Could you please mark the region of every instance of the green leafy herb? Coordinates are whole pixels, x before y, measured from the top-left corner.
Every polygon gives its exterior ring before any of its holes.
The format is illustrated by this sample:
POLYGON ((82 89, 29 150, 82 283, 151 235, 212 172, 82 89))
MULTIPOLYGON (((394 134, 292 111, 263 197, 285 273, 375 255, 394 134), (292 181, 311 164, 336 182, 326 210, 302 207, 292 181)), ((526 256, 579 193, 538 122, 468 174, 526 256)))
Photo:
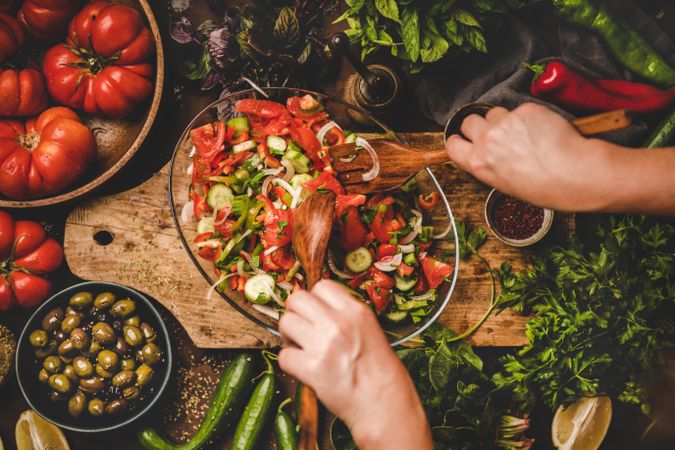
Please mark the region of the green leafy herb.
POLYGON ((278 221, 278 237, 280 237, 283 235, 283 231, 288 225, 288 221, 284 220, 280 220, 282 221, 278 221))
POLYGON ((249 207, 250 203, 248 195, 244 194, 234 196, 232 203, 232 210, 233 214, 240 217, 248 214, 249 207))

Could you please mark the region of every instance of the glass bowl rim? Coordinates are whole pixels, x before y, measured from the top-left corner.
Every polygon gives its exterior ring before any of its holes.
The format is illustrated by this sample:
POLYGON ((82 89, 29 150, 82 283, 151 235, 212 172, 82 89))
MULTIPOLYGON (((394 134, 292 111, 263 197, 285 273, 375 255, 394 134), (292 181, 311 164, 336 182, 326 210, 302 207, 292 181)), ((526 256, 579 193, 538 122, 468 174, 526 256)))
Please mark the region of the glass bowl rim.
MULTIPOLYGON (((183 247, 197 269, 205 280, 211 284, 211 278, 202 267, 193 252, 182 231, 179 216, 173 196, 173 179, 177 155, 190 132, 201 117, 219 105, 235 96, 258 95, 262 93, 257 89, 251 88, 230 93, 216 100, 205 107, 194 116, 180 136, 174 148, 169 168, 168 189, 168 195, 173 221, 183 247)), ((457 233, 455 220, 449 203, 440 184, 431 170, 428 166, 425 170, 435 188, 439 192, 449 220, 454 238, 454 246, 455 262, 453 266, 453 275, 447 292, 441 304, 432 316, 427 317, 423 325, 408 334, 390 342, 391 347, 396 347, 423 333, 426 329, 436 322, 449 303, 455 288, 458 276, 459 260, 459 239, 457 233)), ((354 110, 367 117, 374 123, 389 134, 400 140, 399 136, 387 126, 366 111, 359 107, 329 95, 314 91, 301 88, 285 87, 261 87, 261 91, 279 92, 290 91, 308 94, 339 104, 349 109, 354 110)), ((214 290, 231 306, 249 320, 276 336, 280 336, 278 329, 270 326, 248 312, 234 300, 219 290, 214 290)))

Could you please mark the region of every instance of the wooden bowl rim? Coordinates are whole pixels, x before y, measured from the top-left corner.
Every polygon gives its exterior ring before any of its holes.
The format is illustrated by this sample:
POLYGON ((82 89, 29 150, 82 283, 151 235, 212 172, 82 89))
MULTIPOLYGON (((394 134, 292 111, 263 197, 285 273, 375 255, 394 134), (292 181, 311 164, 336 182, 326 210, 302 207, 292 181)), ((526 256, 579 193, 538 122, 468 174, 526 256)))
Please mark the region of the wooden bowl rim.
POLYGON ((23 200, 19 201, 0 199, 0 207, 9 208, 28 208, 48 206, 67 202, 80 197, 94 190, 115 175, 139 150, 154 123, 161 102, 164 80, 164 51, 161 37, 156 19, 147 0, 137 0, 143 10, 151 30, 155 43, 156 66, 155 87, 149 112, 137 137, 133 143, 117 162, 95 178, 87 183, 73 190, 51 197, 32 200, 23 200))

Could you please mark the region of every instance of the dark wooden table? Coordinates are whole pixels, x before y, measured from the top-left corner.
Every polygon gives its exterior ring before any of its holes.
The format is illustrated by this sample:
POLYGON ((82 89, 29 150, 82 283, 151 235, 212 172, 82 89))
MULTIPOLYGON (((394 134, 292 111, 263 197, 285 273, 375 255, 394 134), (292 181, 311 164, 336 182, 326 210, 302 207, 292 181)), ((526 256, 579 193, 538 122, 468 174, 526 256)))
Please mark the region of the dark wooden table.
MULTIPOLYGON (((134 433, 139 426, 155 425, 173 439, 180 440, 189 436, 200 422, 222 369, 236 351, 205 351, 195 348, 175 320, 164 310, 163 315, 169 326, 175 355, 175 373, 160 404, 140 423, 125 430, 101 435, 90 435, 65 432, 72 449, 138 449, 134 433)), ((178 96, 173 89, 178 82, 185 84, 176 75, 180 66, 175 45, 168 36, 168 3, 157 1, 153 8, 163 34, 167 58, 167 80, 159 115, 144 146, 122 171, 93 195, 103 195, 124 191, 146 180, 169 160, 178 136, 193 116, 217 97, 217 92, 202 92, 194 85, 186 84, 178 96)), ((614 416, 608 436, 603 445, 603 449, 675 449, 675 439, 666 433, 650 433, 647 440, 641 440, 641 436, 649 421, 638 412, 615 403, 614 416)), ((13 377, 0 391, 0 436, 8 450, 14 448, 14 427, 19 414, 28 407, 20 393, 16 381, 13 377)), ((58 237, 62 235, 65 218, 74 205, 63 206, 16 212, 18 216, 46 222, 53 233, 58 237)), ((662 10, 666 13, 660 21, 663 27, 675 38, 675 4, 670 0, 651 0, 639 3, 650 15, 662 10)), ((531 23, 536 23, 543 35, 555 40, 554 20, 546 5, 538 5, 524 13, 524 19, 531 23)), ((536 448, 550 448, 550 413, 541 407, 533 415, 533 435, 537 441, 536 448)), ((394 120, 397 131, 431 131, 440 128, 423 118, 417 111, 406 110, 406 120, 394 120)), ((31 311, 17 311, 0 316, 0 322, 9 325, 18 335, 31 311)), ((351 72, 343 63, 335 80, 322 88, 329 94, 341 94, 344 77, 351 72)), ((598 218, 581 216, 578 222, 578 231, 582 238, 591 238, 598 218)), ((57 290, 80 281, 70 273, 67 267, 63 268, 53 277, 57 290)), ((510 349, 479 348, 476 352, 485 359, 488 367, 496 367, 496 358, 510 349)), ((667 383, 661 383, 656 392, 662 403, 675 403, 675 388, 667 383)), ((203 0, 193 0, 195 16, 205 18, 209 13, 203 0)), ((662 429, 675 430, 675 417, 662 417, 662 429)), ((228 448, 228 442, 220 440, 213 444, 215 448, 228 448)), ((288 390, 289 381, 285 381, 288 390)))

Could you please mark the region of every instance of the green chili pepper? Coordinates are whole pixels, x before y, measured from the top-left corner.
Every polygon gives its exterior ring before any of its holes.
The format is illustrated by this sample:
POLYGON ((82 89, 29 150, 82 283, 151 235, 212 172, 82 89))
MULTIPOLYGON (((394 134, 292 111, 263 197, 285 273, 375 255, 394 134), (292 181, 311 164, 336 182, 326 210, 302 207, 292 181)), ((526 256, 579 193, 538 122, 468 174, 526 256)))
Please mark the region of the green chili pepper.
MULTIPOLYGON (((233 226, 230 230, 230 232, 233 232, 239 230, 247 221, 247 214, 242 214, 237 220, 233 226)), ((248 208, 248 202, 246 208, 248 208)))
POLYGON ((603 4, 590 0, 553 0, 559 15, 569 22, 583 26, 599 33, 603 38, 610 50, 620 63, 635 73, 653 81, 670 86, 675 85, 675 71, 653 48, 642 36, 617 18, 613 17, 603 4))
POLYGON ((668 116, 658 125, 643 146, 647 148, 663 147, 668 146, 675 136, 675 109, 672 109, 668 116))
POLYGON ((264 207, 265 203, 261 201, 258 202, 257 201, 249 211, 246 227, 247 229, 251 229, 260 211, 264 207))

